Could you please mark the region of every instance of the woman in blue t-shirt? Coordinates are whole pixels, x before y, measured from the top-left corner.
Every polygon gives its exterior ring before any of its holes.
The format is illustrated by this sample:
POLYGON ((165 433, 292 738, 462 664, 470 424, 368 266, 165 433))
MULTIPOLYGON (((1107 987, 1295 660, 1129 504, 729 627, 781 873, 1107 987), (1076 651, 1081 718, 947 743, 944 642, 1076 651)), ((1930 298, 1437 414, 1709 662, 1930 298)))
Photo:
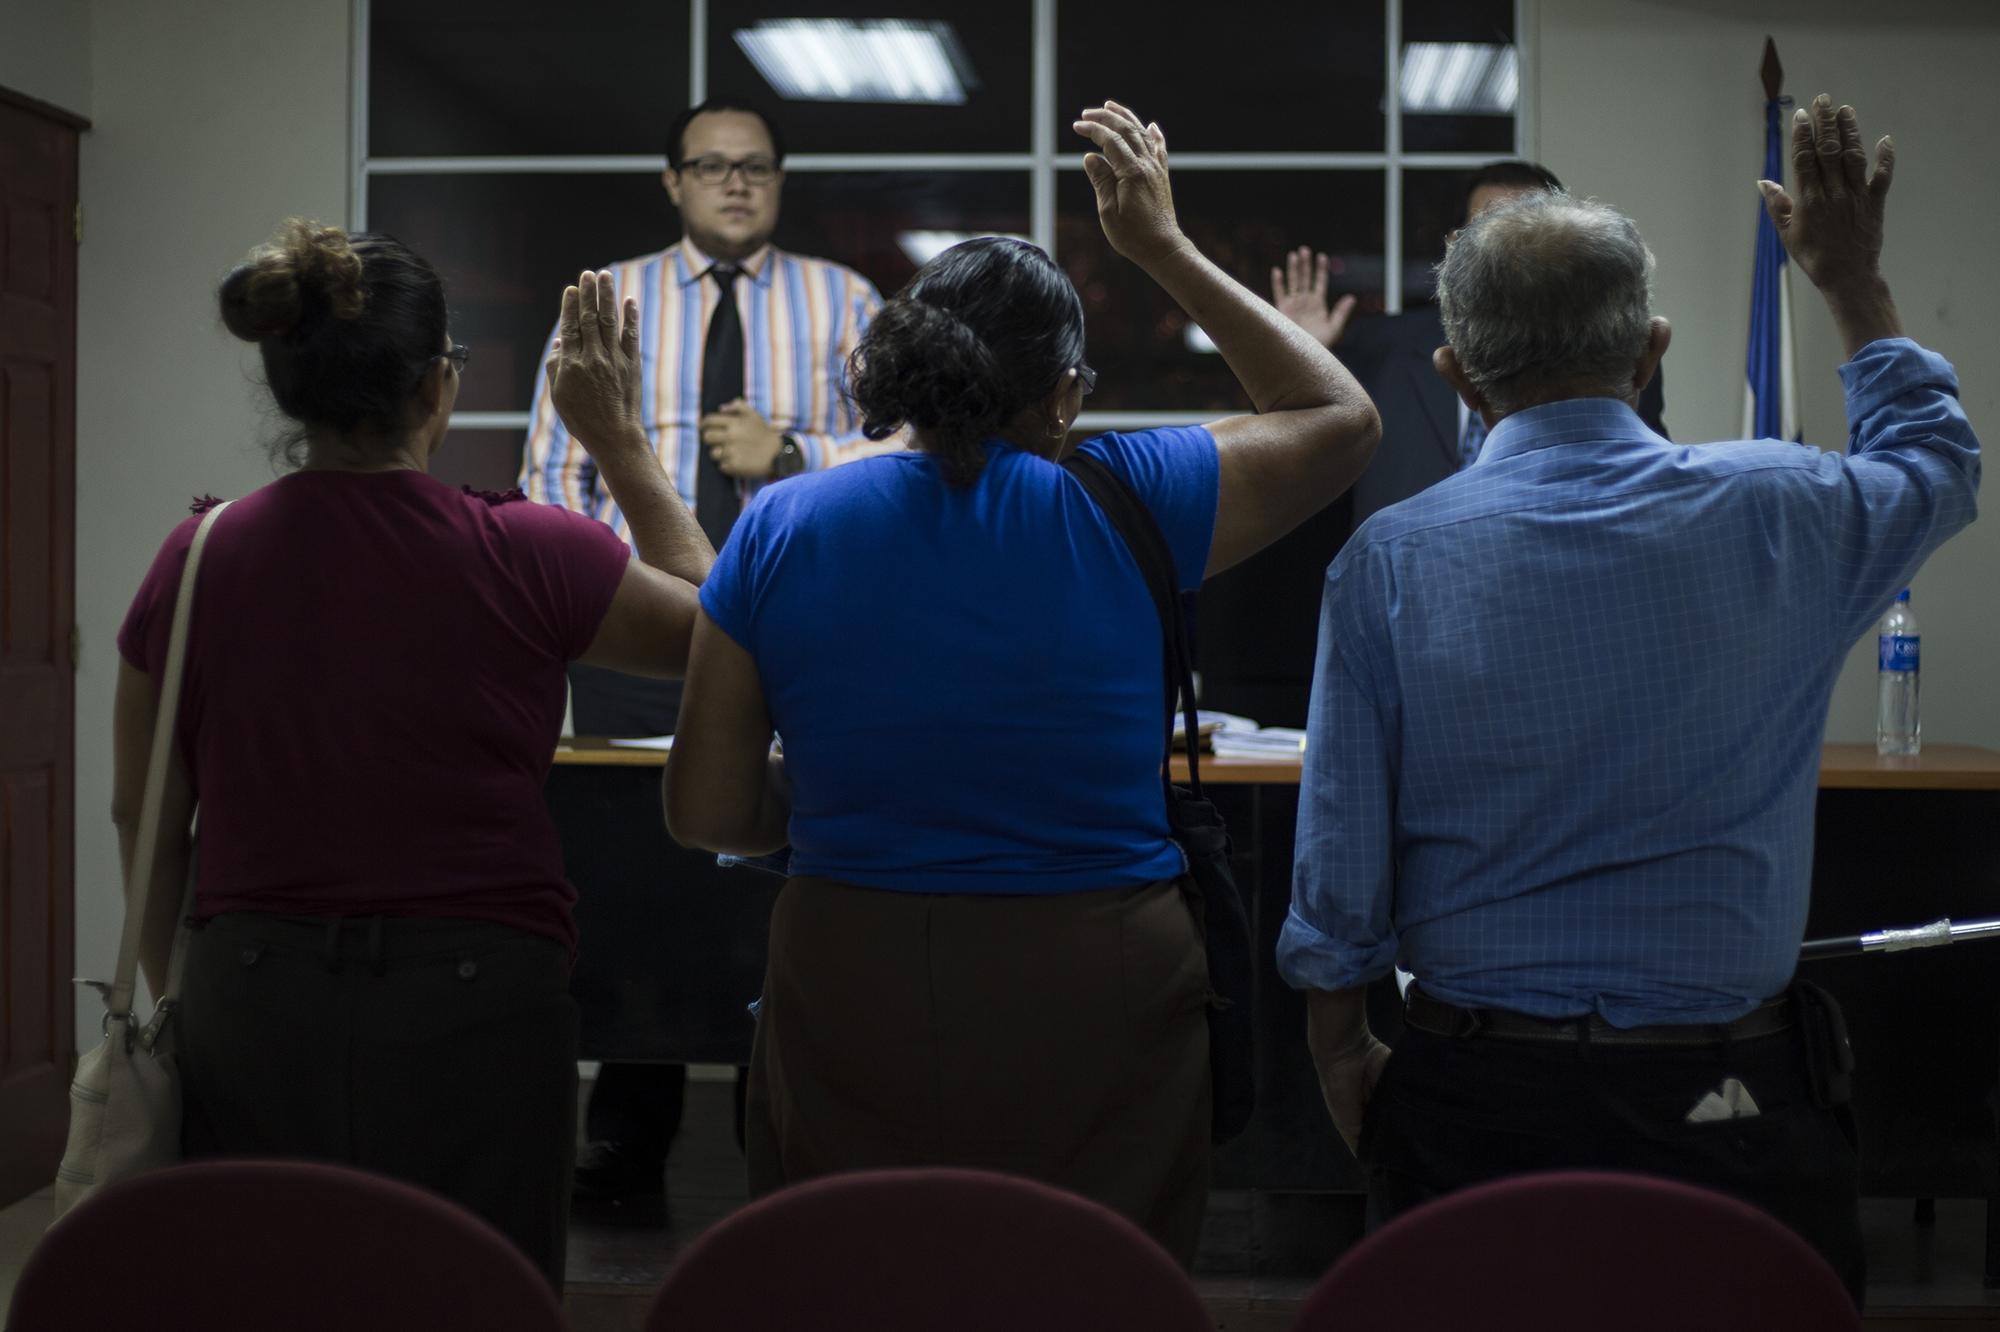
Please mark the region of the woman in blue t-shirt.
MULTIPOLYGON (((791 875, 773 914, 768 973, 750 1077, 748 1143, 756 1192, 837 1169, 929 1164, 987 1167, 1035 1177, 1104 1201, 1144 1226, 1190 1263, 1207 1192, 1209 1108, 1205 956, 1161 798, 1162 644, 1155 607, 1122 538, 1058 461, 1095 374, 1085 364, 1082 307, 1066 275, 1036 246, 992 237, 959 245, 927 264, 872 322, 855 357, 852 390, 872 438, 909 426, 916 448, 767 487, 747 509, 705 583, 667 790, 668 822, 680 842, 745 855, 792 846, 791 875)), ((1211 336, 1259 412, 1202 427, 1099 436, 1081 444, 1136 489, 1164 531, 1184 589, 1250 556, 1341 494, 1367 464, 1379 430, 1369 399, 1329 353, 1200 255, 1175 224, 1161 132, 1112 102, 1076 123, 1098 150, 1084 159, 1109 243, 1160 283, 1211 336)))

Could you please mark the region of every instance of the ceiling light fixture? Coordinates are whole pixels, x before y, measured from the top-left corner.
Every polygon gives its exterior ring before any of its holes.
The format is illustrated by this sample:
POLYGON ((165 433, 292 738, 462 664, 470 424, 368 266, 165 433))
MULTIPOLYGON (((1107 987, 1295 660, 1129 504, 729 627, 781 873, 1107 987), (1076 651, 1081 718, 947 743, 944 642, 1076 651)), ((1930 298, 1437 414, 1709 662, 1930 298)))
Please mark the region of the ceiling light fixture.
POLYGON ((1518 61, 1516 48, 1510 45, 1454 42, 1443 43, 1415 42, 1406 44, 1403 55, 1400 99, 1403 112, 1417 114, 1512 115, 1518 96, 1518 61))
POLYGON ((787 100, 947 105, 962 105, 978 83, 965 52, 950 24, 941 21, 885 20, 774 19, 733 31, 735 42, 774 91, 787 100))

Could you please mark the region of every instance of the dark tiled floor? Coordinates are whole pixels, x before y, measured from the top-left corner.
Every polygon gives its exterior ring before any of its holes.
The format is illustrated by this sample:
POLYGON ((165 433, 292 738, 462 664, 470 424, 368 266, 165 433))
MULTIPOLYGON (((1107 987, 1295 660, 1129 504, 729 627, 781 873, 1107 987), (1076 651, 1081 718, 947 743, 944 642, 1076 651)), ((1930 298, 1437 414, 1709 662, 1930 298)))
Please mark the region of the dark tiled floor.
MULTIPOLYGON (((684 1126, 669 1163, 668 1201, 664 1210, 579 1206, 571 1226, 568 1305, 575 1332, 638 1332, 649 1296, 682 1248, 746 1199, 742 1160, 728 1126, 732 1092, 727 1082, 690 1081, 684 1126)), ((1871 1272, 1868 1323, 1872 1332, 1901 1328, 2000 1329, 2000 1292, 1982 1288, 1984 1203, 1942 1199, 1933 1225, 1918 1226, 1909 1201, 1878 1199, 1863 1203, 1863 1221, 1871 1272)), ((1252 1267, 1286 1267, 1257 1231, 1314 1226, 1323 1251, 1337 1250, 1346 1221, 1337 1211, 1287 1215, 1240 1193, 1218 1193, 1212 1201, 1196 1282, 1220 1328, 1232 1332, 1287 1332, 1320 1264, 1297 1254, 1289 1275, 1249 1275, 1252 1267)))

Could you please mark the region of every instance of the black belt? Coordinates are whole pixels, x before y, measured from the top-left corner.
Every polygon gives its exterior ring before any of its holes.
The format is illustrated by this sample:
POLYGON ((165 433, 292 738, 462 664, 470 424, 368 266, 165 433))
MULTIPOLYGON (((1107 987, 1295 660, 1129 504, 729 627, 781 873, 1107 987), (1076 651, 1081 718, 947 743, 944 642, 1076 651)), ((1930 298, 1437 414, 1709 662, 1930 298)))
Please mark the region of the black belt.
POLYGON ((1432 1035, 1449 1038, 1487 1037, 1501 1040, 1634 1047, 1701 1047, 1758 1038, 1791 1029, 1797 1019, 1789 993, 1769 1000, 1745 1016, 1728 1023, 1615 1027, 1596 1014, 1572 1019, 1543 1019, 1499 1009, 1467 1009, 1434 998, 1412 983, 1405 998, 1404 1024, 1432 1035))

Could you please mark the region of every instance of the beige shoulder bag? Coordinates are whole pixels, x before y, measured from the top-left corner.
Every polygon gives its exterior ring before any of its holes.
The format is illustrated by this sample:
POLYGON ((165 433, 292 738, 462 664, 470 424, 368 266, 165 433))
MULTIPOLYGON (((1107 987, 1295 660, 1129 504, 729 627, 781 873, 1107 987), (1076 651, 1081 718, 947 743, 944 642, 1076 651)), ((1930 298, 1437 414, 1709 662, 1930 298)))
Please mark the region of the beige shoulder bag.
POLYGON ((181 1102, 172 1028, 187 940, 185 923, 178 925, 166 983, 149 1022, 139 1029, 133 1011, 141 937, 153 893, 181 890, 191 902, 193 875, 185 886, 153 883, 165 791, 173 750, 193 596, 201 554, 214 524, 228 506, 227 501, 208 510, 191 543, 179 583, 157 711, 119 954, 112 982, 90 982, 105 996, 104 1040, 80 1060, 72 1085, 69 1134, 54 1188, 54 1212, 57 1219, 94 1191, 141 1171, 176 1161, 180 1156, 181 1102))

